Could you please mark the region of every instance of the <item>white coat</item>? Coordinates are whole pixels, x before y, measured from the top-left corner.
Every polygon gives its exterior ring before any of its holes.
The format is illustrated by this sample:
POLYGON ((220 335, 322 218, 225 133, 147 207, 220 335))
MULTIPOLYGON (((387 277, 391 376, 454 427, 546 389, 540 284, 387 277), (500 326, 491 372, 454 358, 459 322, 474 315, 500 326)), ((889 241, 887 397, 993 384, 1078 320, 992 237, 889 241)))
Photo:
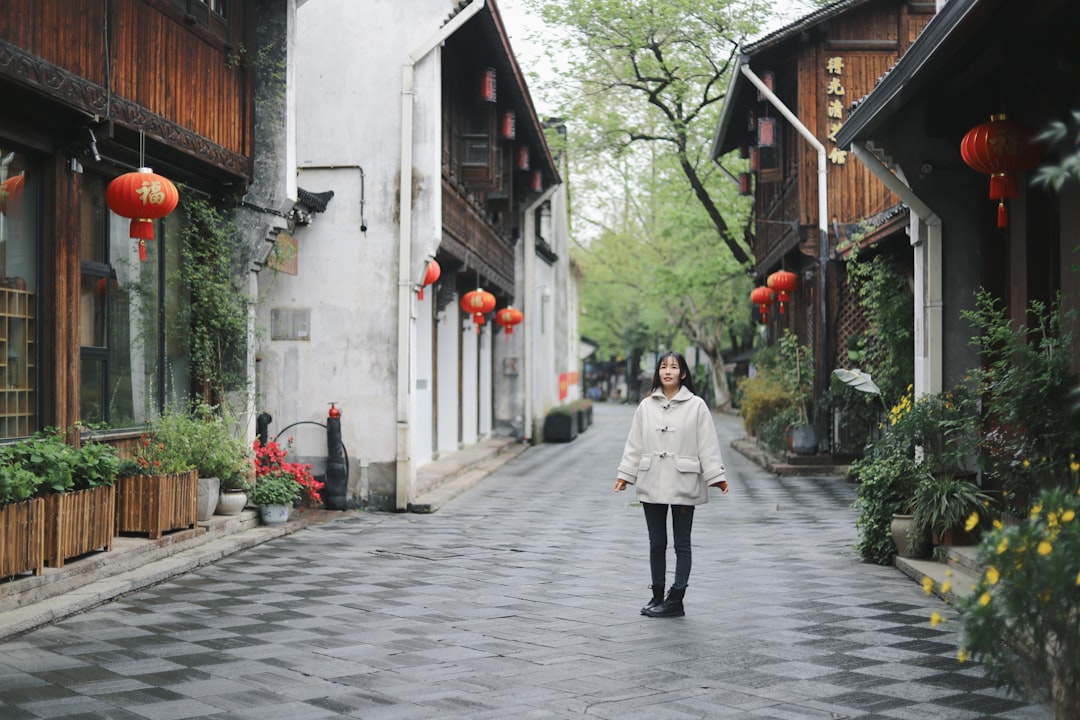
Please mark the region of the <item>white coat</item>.
POLYGON ((670 401, 659 388, 640 403, 636 410, 631 428, 618 469, 618 478, 635 486, 637 498, 640 502, 676 505, 696 505, 708 502, 708 486, 725 479, 725 474, 715 425, 710 412, 702 399, 683 386, 670 401))

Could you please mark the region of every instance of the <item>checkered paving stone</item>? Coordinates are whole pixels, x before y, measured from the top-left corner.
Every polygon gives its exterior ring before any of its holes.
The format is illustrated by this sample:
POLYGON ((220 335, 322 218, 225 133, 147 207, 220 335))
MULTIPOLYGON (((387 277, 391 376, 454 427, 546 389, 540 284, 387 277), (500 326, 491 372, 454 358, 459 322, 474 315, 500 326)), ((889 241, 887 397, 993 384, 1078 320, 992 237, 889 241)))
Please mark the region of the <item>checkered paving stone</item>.
MULTIPOLYGON (((854 487, 837 478, 773 477, 728 448, 725 455, 733 490, 699 509, 694 521, 695 562, 683 619, 648 619, 637 611, 648 597, 647 540, 641 511, 630 494, 610 491, 633 408, 598 404, 595 424, 570 444, 535 446, 433 515, 364 514, 299 532, 0 645, 0 718, 208 720, 360 718, 371 720, 451 718, 736 719, 1047 719, 1050 713, 994 688, 977 664, 956 662, 956 614, 893 568, 863 564, 854 552, 854 487), (934 629, 928 623, 934 610, 948 619, 934 629)), ((738 418, 717 417, 723 448, 743 433, 738 418)))

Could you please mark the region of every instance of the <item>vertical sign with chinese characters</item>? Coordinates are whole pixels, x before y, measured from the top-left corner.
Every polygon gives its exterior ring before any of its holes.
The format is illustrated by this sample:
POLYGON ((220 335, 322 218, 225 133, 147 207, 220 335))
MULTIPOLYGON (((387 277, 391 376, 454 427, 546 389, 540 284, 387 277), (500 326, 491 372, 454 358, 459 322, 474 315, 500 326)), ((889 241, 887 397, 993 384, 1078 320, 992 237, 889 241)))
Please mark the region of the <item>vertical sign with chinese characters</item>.
POLYGON ((844 100, 846 92, 843 82, 844 61, 842 57, 835 56, 827 58, 825 69, 825 89, 827 125, 827 138, 830 143, 828 151, 828 157, 831 162, 838 165, 845 165, 847 152, 836 145, 836 135, 842 126, 844 119, 844 100))

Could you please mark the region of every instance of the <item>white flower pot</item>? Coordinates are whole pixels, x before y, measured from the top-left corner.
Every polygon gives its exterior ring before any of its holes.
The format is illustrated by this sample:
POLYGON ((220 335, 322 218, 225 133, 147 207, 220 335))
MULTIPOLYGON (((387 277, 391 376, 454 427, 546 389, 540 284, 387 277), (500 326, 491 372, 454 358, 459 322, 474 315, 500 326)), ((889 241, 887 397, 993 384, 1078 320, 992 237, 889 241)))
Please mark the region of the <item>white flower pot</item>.
POLYGON ((241 491, 233 491, 227 490, 221 492, 219 496, 216 514, 221 515, 237 515, 243 510, 247 503, 247 494, 241 491))
POLYGON ((281 525, 288 521, 291 507, 288 505, 261 505, 259 506, 262 523, 265 525, 281 525))

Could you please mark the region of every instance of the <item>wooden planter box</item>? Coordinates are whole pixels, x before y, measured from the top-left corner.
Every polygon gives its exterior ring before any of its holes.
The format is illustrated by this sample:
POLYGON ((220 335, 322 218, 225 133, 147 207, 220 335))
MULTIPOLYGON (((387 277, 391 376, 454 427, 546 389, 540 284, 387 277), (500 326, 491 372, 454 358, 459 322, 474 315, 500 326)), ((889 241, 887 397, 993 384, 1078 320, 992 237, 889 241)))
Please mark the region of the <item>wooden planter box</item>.
POLYGON ((54 494, 45 496, 45 563, 51 567, 62 567, 66 559, 77 557, 97 549, 112 550, 115 532, 116 494, 114 486, 101 486, 67 493, 54 494))
POLYGON ((198 473, 196 469, 189 472, 160 475, 141 475, 120 477, 116 483, 116 533, 147 533, 151 539, 159 539, 165 531, 194 527, 197 522, 197 507, 198 473))
POLYGON ((0 579, 30 571, 37 575, 42 575, 44 567, 44 501, 40 497, 29 500, 11 504, 0 507, 0 579))

